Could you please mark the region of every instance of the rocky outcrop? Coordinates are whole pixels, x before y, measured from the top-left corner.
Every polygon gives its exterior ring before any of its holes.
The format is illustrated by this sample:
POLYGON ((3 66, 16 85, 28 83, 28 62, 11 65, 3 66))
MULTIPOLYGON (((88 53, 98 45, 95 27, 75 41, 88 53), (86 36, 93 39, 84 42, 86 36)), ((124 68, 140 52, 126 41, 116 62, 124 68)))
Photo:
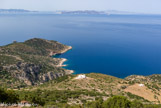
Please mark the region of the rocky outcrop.
POLYGON ((26 63, 18 62, 17 64, 10 66, 5 66, 4 65, 3 70, 8 71, 11 73, 12 77, 14 77, 22 81, 28 85, 35 85, 46 82, 50 80, 56 79, 65 75, 67 75, 72 73, 71 70, 67 70, 63 69, 59 71, 56 70, 58 69, 56 69, 52 71, 46 72, 48 71, 43 71, 43 67, 44 68, 40 63, 40 65, 36 65, 31 63, 26 63))

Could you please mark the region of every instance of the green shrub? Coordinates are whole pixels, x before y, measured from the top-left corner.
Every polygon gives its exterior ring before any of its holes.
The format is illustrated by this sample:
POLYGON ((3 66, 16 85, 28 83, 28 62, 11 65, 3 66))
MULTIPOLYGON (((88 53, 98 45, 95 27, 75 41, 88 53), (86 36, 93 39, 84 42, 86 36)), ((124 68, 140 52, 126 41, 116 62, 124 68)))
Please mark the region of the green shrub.
POLYGON ((103 108, 130 108, 131 104, 131 103, 126 97, 122 96, 114 96, 110 98, 103 103, 103 108))

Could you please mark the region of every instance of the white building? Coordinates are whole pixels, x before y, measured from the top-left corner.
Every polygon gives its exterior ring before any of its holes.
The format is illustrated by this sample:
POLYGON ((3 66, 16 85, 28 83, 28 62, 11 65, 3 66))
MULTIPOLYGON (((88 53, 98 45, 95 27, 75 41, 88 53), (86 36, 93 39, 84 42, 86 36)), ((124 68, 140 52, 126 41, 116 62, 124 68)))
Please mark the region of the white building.
POLYGON ((140 87, 143 87, 145 85, 143 84, 139 84, 140 87))
POLYGON ((84 74, 80 74, 82 75, 78 75, 75 79, 82 79, 86 78, 86 75, 84 74))

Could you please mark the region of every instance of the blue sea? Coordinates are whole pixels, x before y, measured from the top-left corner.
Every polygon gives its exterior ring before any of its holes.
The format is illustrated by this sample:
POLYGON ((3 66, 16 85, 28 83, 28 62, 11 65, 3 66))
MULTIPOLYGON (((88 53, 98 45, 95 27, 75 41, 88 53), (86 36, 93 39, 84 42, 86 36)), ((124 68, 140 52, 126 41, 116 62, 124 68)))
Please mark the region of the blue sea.
POLYGON ((69 60, 64 63, 68 65, 64 68, 70 69, 75 71, 75 74, 84 73, 89 73, 93 72, 106 74, 122 78, 133 74, 138 75, 142 75, 161 74, 161 15, 53 15, 49 14, 43 15, 44 14, 30 15, 15 15, 7 14, 5 15, 0 15, 0 46, 5 45, 14 41, 15 40, 21 42, 34 37, 47 39, 50 40, 56 40, 62 43, 68 45, 72 45, 73 49, 64 54, 57 57, 66 58, 69 60))

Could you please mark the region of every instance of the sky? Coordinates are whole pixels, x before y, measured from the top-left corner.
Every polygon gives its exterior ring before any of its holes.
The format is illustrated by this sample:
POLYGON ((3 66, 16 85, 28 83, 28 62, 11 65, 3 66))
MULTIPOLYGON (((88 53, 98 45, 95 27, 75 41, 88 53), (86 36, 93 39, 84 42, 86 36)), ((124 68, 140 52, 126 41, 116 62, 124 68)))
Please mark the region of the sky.
POLYGON ((43 11, 47 11, 66 10, 99 10, 97 11, 113 10, 124 11, 142 13, 157 14, 161 14, 161 0, 0 0, 0 9, 23 9, 30 10, 43 11))

